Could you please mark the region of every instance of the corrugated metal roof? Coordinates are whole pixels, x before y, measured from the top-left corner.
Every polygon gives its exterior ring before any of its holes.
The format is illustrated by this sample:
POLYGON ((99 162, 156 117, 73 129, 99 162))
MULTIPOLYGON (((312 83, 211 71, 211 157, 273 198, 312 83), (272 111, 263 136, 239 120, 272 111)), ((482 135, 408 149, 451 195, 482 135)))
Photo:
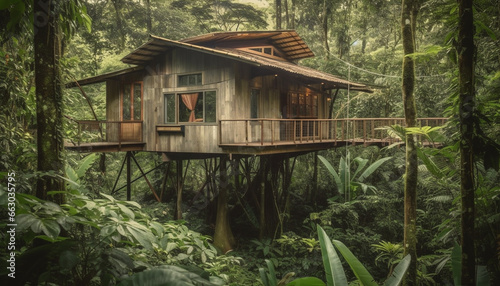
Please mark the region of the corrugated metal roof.
POLYGON ((222 47, 227 47, 232 44, 243 41, 247 43, 260 43, 264 42, 275 47, 284 53, 284 54, 288 60, 298 60, 314 56, 314 54, 309 48, 295 30, 280 30, 278 31, 261 31, 239 32, 221 32, 211 33, 181 40, 182 42, 215 48, 222 47))
MULTIPOLYGON (((286 61, 275 59, 241 50, 241 44, 249 41, 264 42, 269 41, 273 46, 278 47, 284 52, 287 51, 287 57, 298 59, 313 56, 313 54, 295 31, 288 30, 283 31, 243 32, 224 32, 208 34, 177 41, 151 35, 150 40, 123 58, 122 62, 133 65, 146 66, 157 57, 165 53, 172 48, 182 48, 232 59, 249 64, 260 70, 266 70, 275 73, 279 73, 283 72, 290 76, 295 77, 301 82, 305 84, 323 84, 324 89, 330 89, 334 88, 358 90, 368 92, 373 92, 370 88, 365 85, 348 81, 339 77, 310 68, 299 65, 291 61, 286 61)), ((85 84, 97 82, 120 75, 120 71, 115 74, 112 73, 83 80, 85 84)))
POLYGON ((240 58, 257 64, 262 68, 266 68, 275 72, 285 72, 290 76, 299 78, 299 80, 305 84, 324 84, 326 89, 338 88, 343 89, 348 89, 369 92, 373 91, 366 85, 353 82, 338 77, 309 67, 303 66, 290 62, 282 61, 257 55, 240 50, 234 49, 223 49, 230 54, 236 55, 240 58))

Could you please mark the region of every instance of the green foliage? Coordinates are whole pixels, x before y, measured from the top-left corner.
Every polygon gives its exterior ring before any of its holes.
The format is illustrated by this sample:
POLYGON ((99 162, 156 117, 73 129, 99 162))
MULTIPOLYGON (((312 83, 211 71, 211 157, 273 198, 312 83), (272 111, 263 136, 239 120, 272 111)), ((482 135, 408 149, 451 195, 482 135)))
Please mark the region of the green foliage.
MULTIPOLYGON (((461 260, 462 253, 460 245, 456 244, 455 245, 452 251, 451 258, 452 271, 454 284, 455 286, 462 285, 461 282, 462 267, 461 260)), ((485 266, 477 265, 476 268, 476 284, 474 285, 481 286, 487 286, 491 285, 490 282, 490 276, 485 266)))
MULTIPOLYGON (((335 240, 331 240, 321 226, 317 225, 317 230, 322 256, 323 264, 325 269, 326 281, 328 286, 344 286, 349 285, 347 281, 347 277, 344 271, 341 260, 336 251, 335 248, 339 250, 343 257, 350 267, 359 282, 363 285, 378 285, 371 275, 363 265, 342 242, 335 240)), ((266 262, 269 270, 269 274, 262 268, 259 269, 261 280, 265 286, 288 285, 309 285, 305 283, 312 283, 312 285, 326 285, 320 280, 313 277, 300 278, 288 284, 281 284, 285 278, 278 282, 277 281, 273 263, 267 259, 266 262)), ((408 254, 389 275, 387 280, 384 285, 389 285, 394 286, 399 285, 408 268, 411 257, 408 254)), ((285 277, 289 277, 288 273, 285 277)))
POLYGON ((336 171, 330 163, 322 156, 318 154, 318 157, 328 170, 333 177, 338 190, 340 194, 343 194, 346 202, 356 198, 358 195, 358 189, 362 189, 363 194, 367 194, 367 190, 371 190, 374 194, 378 190, 373 186, 363 182, 385 162, 391 159, 391 157, 387 157, 379 159, 368 166, 366 166, 369 160, 357 156, 353 161, 358 165, 354 173, 351 169, 351 162, 350 153, 347 153, 346 158, 342 157, 339 164, 338 171, 336 171))
MULTIPOLYGON (((20 253, 18 270, 22 271, 37 267, 37 271, 27 272, 26 281, 33 281, 57 283, 61 281, 70 281, 75 284, 102 281, 118 281, 120 276, 132 270, 137 271, 163 264, 214 266, 207 263, 219 263, 234 264, 236 260, 217 260, 217 252, 209 242, 210 238, 190 230, 180 222, 159 223, 142 211, 140 205, 135 202, 117 200, 111 196, 102 194, 100 199, 93 199, 76 191, 67 192, 68 203, 61 206, 26 194, 17 194, 18 214, 16 218, 18 225, 18 232, 27 247, 20 253), (56 253, 60 261, 52 261, 47 257, 56 253), (34 255, 41 255, 36 261, 30 261, 34 255), (40 245, 39 240, 47 241, 40 245)), ((0 191, 0 197, 6 197, 5 191, 0 191)))
POLYGON ((388 267, 391 275, 391 273, 394 265, 400 261, 402 257, 404 249, 401 244, 396 244, 386 241, 382 241, 377 244, 372 244, 372 246, 379 254, 375 259, 376 264, 379 262, 386 263, 388 267))
POLYGON ((327 283, 328 286, 334 286, 347 285, 347 279, 342 266, 340 259, 335 250, 330 239, 322 228, 318 224, 318 234, 320 242, 323 260, 323 264, 324 264, 327 283))
POLYGON ((147 270, 134 274, 130 277, 126 278, 117 285, 122 286, 158 286, 162 285, 181 286, 205 286, 224 285, 223 282, 217 279, 210 278, 207 272, 199 274, 177 266, 168 265, 164 265, 147 270))

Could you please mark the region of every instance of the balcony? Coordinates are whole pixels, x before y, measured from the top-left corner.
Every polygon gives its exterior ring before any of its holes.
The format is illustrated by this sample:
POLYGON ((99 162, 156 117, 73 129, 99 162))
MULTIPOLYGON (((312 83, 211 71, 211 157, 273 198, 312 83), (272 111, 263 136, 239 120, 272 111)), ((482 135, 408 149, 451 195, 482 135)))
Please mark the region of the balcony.
POLYGON ((138 151, 143 150, 144 145, 143 138, 143 121, 106 121, 84 120, 76 120, 77 134, 77 141, 65 144, 65 147, 70 150, 75 150, 85 152, 103 152, 126 151, 138 151))
MULTIPOLYGON (((391 137, 381 127, 397 124, 404 126, 405 118, 354 118, 350 119, 243 119, 219 120, 219 146, 224 147, 229 147, 248 146, 255 147, 297 145, 306 144, 329 143, 334 145, 343 144, 362 144, 369 145, 373 144, 384 145, 388 145, 399 141, 399 139, 391 137)), ((418 126, 431 126, 431 127, 444 125, 446 118, 422 118, 418 120, 418 126)), ((430 142, 424 142, 425 145, 430 142)))

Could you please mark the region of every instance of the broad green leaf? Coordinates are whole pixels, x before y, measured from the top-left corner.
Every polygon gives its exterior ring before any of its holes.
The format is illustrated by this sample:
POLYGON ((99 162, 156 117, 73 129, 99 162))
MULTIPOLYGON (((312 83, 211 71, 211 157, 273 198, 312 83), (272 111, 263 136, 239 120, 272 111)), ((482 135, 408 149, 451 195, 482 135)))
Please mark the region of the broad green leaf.
POLYGON ((138 230, 132 227, 128 226, 126 226, 127 229, 132 236, 144 247, 149 250, 153 249, 151 237, 146 232, 138 230))
POLYGON ((276 275, 273 262, 270 260, 266 259, 265 261, 268 267, 269 272, 268 277, 269 286, 277 286, 277 282, 276 275))
POLYGON ((358 164, 358 166, 356 170, 352 176, 354 178, 356 178, 357 174, 365 167, 368 162, 368 159, 364 159, 360 157, 358 157, 353 160, 358 164))
POLYGON ((451 257, 452 271, 453 278, 454 282, 454 285, 461 285, 461 270, 462 272, 461 257, 462 253, 461 246, 456 243, 452 251, 451 257))
POLYGON ((31 214, 20 214, 16 216, 16 221, 18 226, 17 230, 20 231, 22 231, 31 227, 31 226, 35 221, 39 221, 40 219, 31 214))
POLYGON ((117 203, 117 205, 124 214, 131 219, 135 219, 135 215, 133 211, 124 205, 120 203, 117 203))
POLYGON ((264 285, 264 286, 268 286, 270 285, 267 277, 267 274, 264 268, 259 268, 259 273, 261 281, 264 285))
POLYGON ((319 155, 318 156, 318 157, 325 166, 330 173, 331 173, 334 178, 335 182, 340 193, 343 194, 344 192, 343 182, 336 171, 335 171, 333 167, 323 156, 319 155))
POLYGON ((60 231, 60 227, 58 223, 54 220, 50 219, 42 219, 41 222, 40 226, 41 232, 42 230, 44 234, 53 239, 57 238, 59 235, 60 231))
POLYGON ((165 266, 137 273, 118 284, 120 286, 162 286, 166 285, 173 286, 193 286, 197 285, 204 286, 213 285, 211 282, 194 273, 192 273, 186 270, 176 266, 165 266))
POLYGON ((368 177, 376 170, 385 162, 391 159, 393 157, 386 157, 378 160, 372 164, 361 174, 357 180, 360 182, 362 182, 368 177))
POLYGON ((478 265, 476 268, 476 286, 489 286, 491 285, 490 280, 490 275, 488 271, 486 266, 482 265, 478 265))
POLYGON ((384 284, 386 286, 396 286, 400 284, 408 268, 411 261, 411 255, 408 255, 404 257, 394 269, 392 274, 384 284))
POLYGON ((377 286, 377 284, 371 275, 362 264, 343 243, 337 240, 332 240, 332 242, 335 246, 340 252, 354 273, 357 278, 363 285, 368 286, 377 286))
POLYGON ((90 167, 95 161, 97 158, 97 154, 95 153, 93 153, 87 156, 79 162, 79 164, 78 168, 76 172, 78 179, 82 178, 90 167))
POLYGON ((99 194, 108 200, 112 202, 115 202, 116 201, 113 196, 101 193, 99 194))
POLYGON ((444 177, 445 176, 439 167, 435 164, 433 160, 426 155, 421 149, 422 148, 417 148, 417 156, 422 160, 426 167, 429 172, 439 179, 444 177))
POLYGON ((114 233, 117 229, 116 225, 108 225, 101 228, 100 235, 103 237, 107 237, 114 233))
POLYGON ((342 264, 334 248, 330 239, 327 235, 325 231, 318 224, 317 229, 322 255, 323 262, 325 270, 327 283, 328 286, 346 286, 348 285, 346 276, 342 266, 342 264))
POLYGON ((325 284, 323 281, 315 277, 306 277, 302 278, 296 279, 287 284, 287 286, 324 286, 325 284))

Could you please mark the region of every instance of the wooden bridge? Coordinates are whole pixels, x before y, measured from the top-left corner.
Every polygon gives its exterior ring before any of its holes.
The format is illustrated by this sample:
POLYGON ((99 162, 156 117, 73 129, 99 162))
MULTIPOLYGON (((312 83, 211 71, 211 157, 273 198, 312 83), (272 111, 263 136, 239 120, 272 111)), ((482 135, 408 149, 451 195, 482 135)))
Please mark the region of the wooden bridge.
MULTIPOLYGON (((349 119, 240 119, 220 120, 216 126, 218 134, 218 145, 222 148, 232 149, 237 148, 267 148, 271 147, 278 148, 283 152, 294 146, 302 149, 306 145, 311 149, 321 149, 350 144, 355 145, 359 144, 385 146, 401 141, 399 138, 391 137, 383 127, 398 125, 404 126, 405 118, 351 118, 349 119)), ((65 148, 72 150, 91 152, 140 151, 144 149, 142 121, 85 121, 76 121, 78 130, 77 142, 67 143, 65 148)), ((448 118, 421 118, 417 120, 419 126, 443 126, 448 118)), ((191 127, 187 123, 185 126, 173 126, 181 131, 191 127)), ((422 137, 423 144, 432 144, 422 137)))
MULTIPOLYGON (((223 120, 219 121, 219 146, 274 146, 325 143, 344 144, 346 143, 372 145, 370 144, 387 145, 400 141, 400 139, 389 136, 387 132, 383 127, 394 125, 399 125, 404 126, 405 122, 404 118, 352 118, 348 119, 245 119, 223 120)), ((418 126, 428 126, 432 127, 441 126, 446 123, 447 118, 420 118, 418 121, 418 126)))

